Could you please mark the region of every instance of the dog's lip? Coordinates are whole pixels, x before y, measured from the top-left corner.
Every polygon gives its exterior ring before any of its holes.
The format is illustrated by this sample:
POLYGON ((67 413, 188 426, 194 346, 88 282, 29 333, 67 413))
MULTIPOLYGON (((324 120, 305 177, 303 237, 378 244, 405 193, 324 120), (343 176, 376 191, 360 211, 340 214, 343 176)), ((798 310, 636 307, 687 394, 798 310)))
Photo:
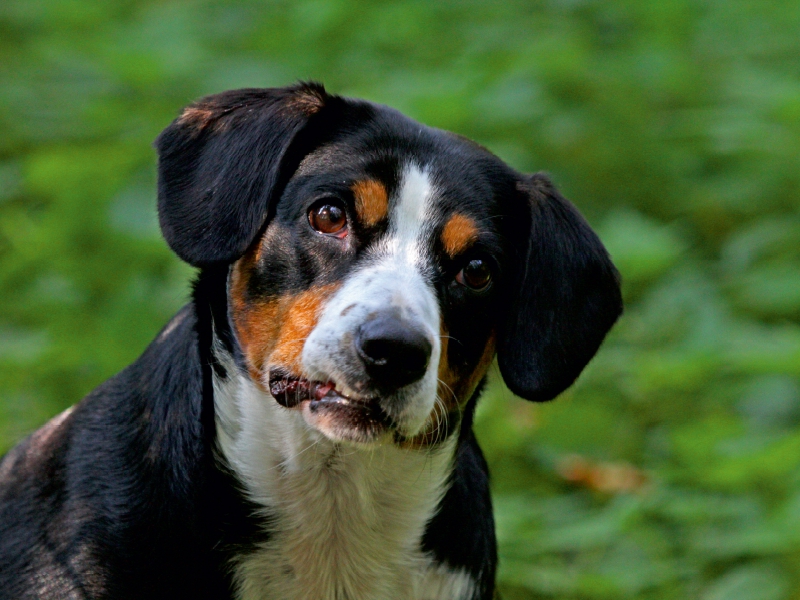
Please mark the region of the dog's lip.
POLYGON ((344 404, 355 403, 367 405, 372 403, 372 399, 356 399, 337 389, 335 383, 331 381, 324 382, 314 381, 299 377, 280 374, 270 375, 269 390, 278 403, 289 408, 295 407, 304 401, 321 402, 335 402, 344 404))
POLYGON ((339 428, 339 433, 345 437, 354 441, 373 441, 390 430, 396 429, 394 421, 381 407, 377 398, 357 398, 346 394, 336 388, 336 384, 331 381, 324 382, 314 381, 280 372, 270 374, 269 391, 278 403, 288 408, 299 408, 305 406, 309 413, 318 417, 326 416, 336 420, 344 429, 339 428), (353 430, 349 435, 344 432, 349 429, 353 430))

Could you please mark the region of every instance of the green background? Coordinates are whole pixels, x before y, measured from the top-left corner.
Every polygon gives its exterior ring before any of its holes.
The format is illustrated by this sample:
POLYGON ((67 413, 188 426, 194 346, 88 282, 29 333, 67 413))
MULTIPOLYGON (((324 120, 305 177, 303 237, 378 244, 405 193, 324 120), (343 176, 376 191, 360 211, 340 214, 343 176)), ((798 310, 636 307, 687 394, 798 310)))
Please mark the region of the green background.
POLYGON ((522 171, 547 170, 601 234, 623 275, 627 312, 576 386, 548 406, 527 404, 495 384, 482 406, 477 431, 492 465, 501 559, 500 584, 506 599, 643 599, 760 600, 800 599, 800 3, 795 0, 591 0, 391 2, 289 1, 2 0, 0 4, 0 452, 134 359, 186 297, 192 271, 171 255, 159 234, 155 213, 154 138, 183 105, 202 95, 233 87, 285 85, 299 79, 318 78, 332 91, 391 105, 428 124, 473 137, 522 171))

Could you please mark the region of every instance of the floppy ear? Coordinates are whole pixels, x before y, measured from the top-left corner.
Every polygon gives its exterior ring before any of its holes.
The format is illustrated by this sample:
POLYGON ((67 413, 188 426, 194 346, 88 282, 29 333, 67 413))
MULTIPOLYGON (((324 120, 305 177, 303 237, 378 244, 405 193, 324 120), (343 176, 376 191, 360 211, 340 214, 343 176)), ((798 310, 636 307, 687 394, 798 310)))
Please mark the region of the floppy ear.
POLYGON ((299 84, 285 88, 247 89, 229 91, 204 98, 190 105, 160 134, 155 143, 158 154, 158 207, 161 230, 170 247, 185 261, 197 267, 233 261, 244 253, 265 222, 272 197, 279 193, 294 168, 285 164, 299 132, 336 97, 328 96, 320 84, 299 84))
POLYGON ((540 401, 550 400, 570 386, 596 352, 608 331, 622 312, 619 275, 601 242, 574 206, 561 196, 545 175, 535 174, 518 182, 517 189, 527 207, 524 229, 516 232, 522 241, 517 265, 509 284, 510 308, 508 319, 500 328, 498 339, 498 358, 500 370, 507 385, 514 393, 529 400, 540 401))

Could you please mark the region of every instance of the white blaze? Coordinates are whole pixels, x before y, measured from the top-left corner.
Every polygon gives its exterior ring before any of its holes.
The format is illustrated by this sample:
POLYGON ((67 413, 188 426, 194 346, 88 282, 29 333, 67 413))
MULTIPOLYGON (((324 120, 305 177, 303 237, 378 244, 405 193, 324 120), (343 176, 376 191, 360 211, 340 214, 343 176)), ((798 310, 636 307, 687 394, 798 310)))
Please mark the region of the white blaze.
POLYGON ((347 279, 342 287, 328 302, 317 325, 304 346, 302 361, 306 377, 315 380, 333 380, 341 390, 349 395, 359 396, 359 389, 353 389, 347 380, 353 362, 357 360, 352 349, 352 341, 358 329, 372 313, 393 308, 399 311, 403 319, 426 333, 432 345, 432 353, 427 372, 421 380, 407 386, 390 402, 382 407, 395 420, 402 434, 413 435, 421 430, 433 409, 436 397, 438 364, 441 345, 439 335, 440 314, 435 291, 424 274, 428 269, 424 248, 431 224, 430 214, 435 192, 428 172, 412 164, 404 169, 400 186, 389 216, 389 227, 386 236, 371 250, 369 259, 347 279))

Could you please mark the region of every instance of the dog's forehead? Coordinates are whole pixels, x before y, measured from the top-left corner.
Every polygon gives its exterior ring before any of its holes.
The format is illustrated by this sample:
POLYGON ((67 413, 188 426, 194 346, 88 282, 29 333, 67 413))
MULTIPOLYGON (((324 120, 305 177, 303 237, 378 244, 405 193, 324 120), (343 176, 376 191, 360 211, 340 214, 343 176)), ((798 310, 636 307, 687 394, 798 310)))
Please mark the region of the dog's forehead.
POLYGON ((492 218, 500 211, 495 174, 502 172, 504 164, 480 146, 453 134, 424 126, 404 118, 396 123, 394 119, 385 120, 378 126, 365 127, 325 143, 308 154, 301 162, 292 180, 308 181, 312 187, 346 187, 354 193, 358 202, 385 204, 385 215, 378 210, 367 211, 367 218, 398 216, 403 207, 420 202, 424 203, 424 216, 427 221, 441 225, 450 220, 457 214, 491 226, 492 218))

